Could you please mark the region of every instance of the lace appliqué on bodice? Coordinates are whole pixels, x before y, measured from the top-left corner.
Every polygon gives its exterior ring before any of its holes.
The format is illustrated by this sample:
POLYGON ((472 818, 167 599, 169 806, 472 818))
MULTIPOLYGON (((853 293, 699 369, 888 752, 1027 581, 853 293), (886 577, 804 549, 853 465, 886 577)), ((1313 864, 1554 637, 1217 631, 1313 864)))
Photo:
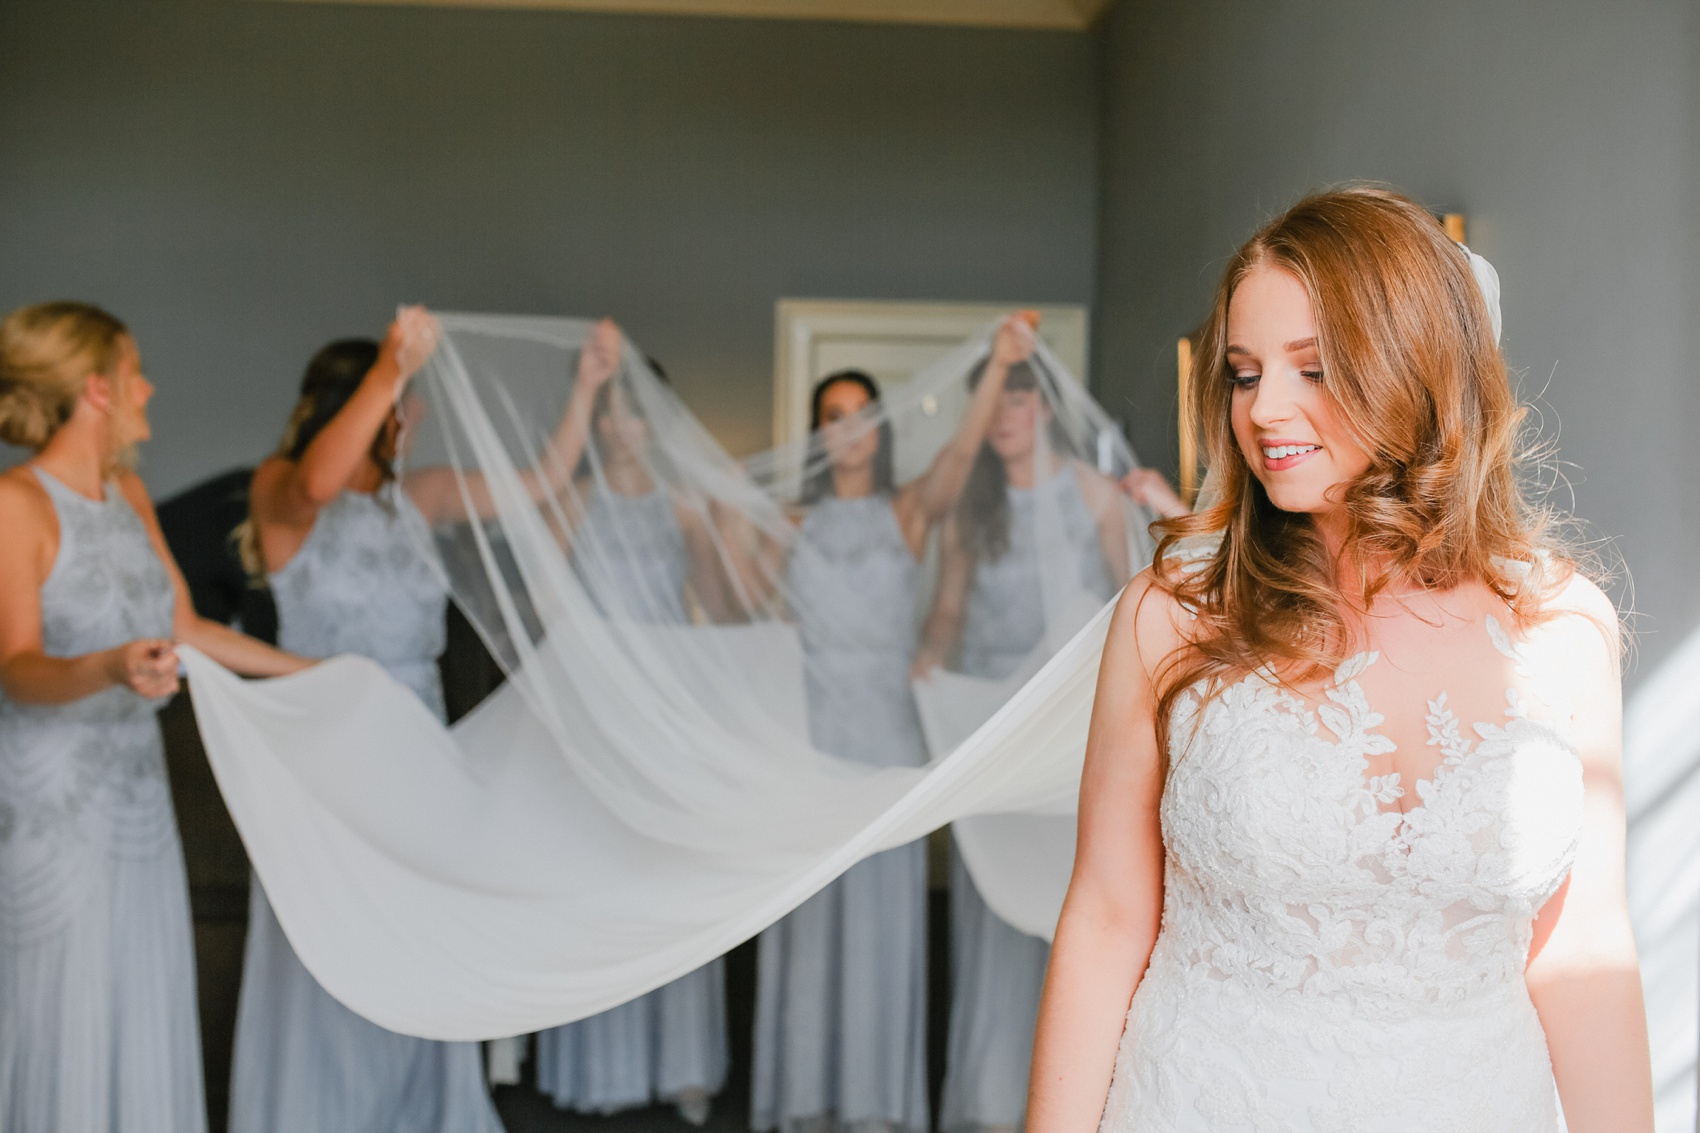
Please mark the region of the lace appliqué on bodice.
MULTIPOLYGON (((1504 723, 1462 724, 1442 692, 1427 705, 1428 742, 1443 758, 1431 778, 1405 784, 1397 773, 1369 776, 1368 758, 1394 750, 1357 678, 1379 658, 1372 652, 1345 661, 1315 709, 1264 674, 1253 674, 1212 698, 1183 695, 1171 726, 1171 762, 1161 808, 1166 854, 1162 931, 1131 1011, 1104 1120, 1105 1131, 1228 1130, 1554 1130, 1557 1126, 1553 1081, 1544 1037, 1523 980, 1534 916, 1568 874, 1582 828, 1582 774, 1561 704, 1540 721, 1517 689, 1507 690, 1504 723)), ((1528 653, 1489 618, 1489 637, 1528 676, 1528 653)))

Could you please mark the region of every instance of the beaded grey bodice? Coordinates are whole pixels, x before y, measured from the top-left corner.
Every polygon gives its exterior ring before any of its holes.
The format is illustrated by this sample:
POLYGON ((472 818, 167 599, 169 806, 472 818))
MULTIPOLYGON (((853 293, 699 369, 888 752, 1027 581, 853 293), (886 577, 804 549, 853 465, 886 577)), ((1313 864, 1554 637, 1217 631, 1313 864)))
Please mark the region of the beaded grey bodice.
POLYGON ((423 550, 431 545, 425 520, 393 482, 373 494, 343 492, 321 510, 305 542, 284 567, 269 576, 278 611, 280 647, 306 656, 321 658, 350 653, 371 657, 441 716, 444 705, 435 661, 445 647, 447 595, 438 569, 423 550))
MULTIPOLYGON (((57 929, 86 896, 90 877, 98 876, 103 857, 148 858, 173 843, 175 827, 155 709, 163 702, 144 699, 121 685, 63 704, 20 704, 0 694, 0 934, 9 940, 30 939, 57 929)), ((43 652, 55 657, 76 657, 142 638, 172 638, 175 599, 169 573, 155 551, 144 524, 115 484, 107 486, 102 501, 89 500, 36 468, 58 518, 59 551, 40 592, 43 652)))
POLYGON ((684 594, 690 566, 685 538, 669 494, 658 489, 638 496, 621 495, 599 485, 590 492, 583 520, 574 532, 574 565, 602 610, 645 622, 680 623, 688 620, 684 594))
POLYGON ((1087 506, 1076 471, 1069 466, 1031 489, 1009 488, 1009 547, 998 559, 975 561, 961 641, 960 668, 973 676, 1002 677, 1015 670, 1041 640, 1046 632, 1045 583, 1041 568, 1041 547, 1049 532, 1061 538, 1062 547, 1045 549, 1045 562, 1069 577, 1049 580, 1054 585, 1073 585, 1104 602, 1116 592, 1101 550, 1096 522, 1087 506), (1047 509, 1043 524, 1037 511, 1047 509))
POLYGON ((900 530, 890 495, 879 494, 855 499, 826 498, 813 505, 805 517, 797 548, 789 566, 788 588, 799 605, 799 626, 806 651, 816 654, 829 650, 880 652, 899 656, 904 667, 915 648, 917 633, 917 599, 919 567, 900 530))
MULTIPOLYGON (((33 470, 53 501, 59 524, 59 550, 51 571, 40 591, 43 651, 53 657, 74 657, 143 638, 170 638, 173 634, 174 595, 170 579, 141 520, 115 484, 108 484, 104 501, 88 500, 40 469, 33 470)), ((148 704, 129 690, 116 687, 58 708, 83 717, 134 712, 148 704)))
POLYGON ((910 687, 909 670, 917 640, 919 567, 901 531, 889 494, 848 499, 828 497, 811 506, 788 566, 788 584, 804 649, 811 738, 818 748, 842 758, 880 766, 917 766, 925 761, 926 750, 910 687))

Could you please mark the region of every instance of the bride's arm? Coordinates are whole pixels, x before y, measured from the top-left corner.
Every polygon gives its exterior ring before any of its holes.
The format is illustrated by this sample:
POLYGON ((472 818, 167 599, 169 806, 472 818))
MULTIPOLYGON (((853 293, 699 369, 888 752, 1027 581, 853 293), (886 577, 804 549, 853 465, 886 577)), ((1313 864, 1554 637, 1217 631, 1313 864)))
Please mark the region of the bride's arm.
POLYGON ((1585 801, 1582 840, 1568 880, 1537 917, 1526 983, 1544 1029, 1569 1133, 1652 1133, 1653 1121, 1650 1057, 1638 960, 1628 913, 1625 886, 1625 810, 1622 785, 1622 721, 1615 610, 1593 585, 1577 577, 1559 601, 1572 610, 1551 627, 1566 639, 1558 645, 1574 670, 1574 738, 1583 761, 1585 801))
POLYGON ((1142 573, 1125 590, 1111 624, 1100 670, 1080 794, 1078 844, 1073 873, 1054 941, 1039 1014, 1027 1108, 1027 1133, 1095 1133, 1102 1115, 1129 1006, 1157 938, 1162 907, 1163 851, 1158 810, 1162 784, 1162 765, 1155 723, 1154 668, 1179 644, 1174 603, 1142 573))

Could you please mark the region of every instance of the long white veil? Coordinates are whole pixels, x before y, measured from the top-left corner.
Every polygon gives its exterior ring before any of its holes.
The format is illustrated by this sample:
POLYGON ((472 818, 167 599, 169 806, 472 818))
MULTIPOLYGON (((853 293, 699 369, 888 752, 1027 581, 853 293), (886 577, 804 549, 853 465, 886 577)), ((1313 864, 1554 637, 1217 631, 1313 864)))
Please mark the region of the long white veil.
MULTIPOLYGON (((370 661, 345 657, 282 680, 245 683, 185 650, 207 753, 282 925, 309 971, 348 1006, 393 1030, 447 1040, 523 1033, 596 1013, 679 977, 771 924, 859 859, 968 816, 993 816, 962 827, 964 855, 993 908, 1024 930, 1048 935, 1066 882, 1074 800, 1110 597, 1146 556, 1145 521, 1113 488, 1133 459, 1112 423, 1042 345, 1003 395, 1026 406, 972 448, 976 469, 1004 472, 932 498, 920 521, 895 500, 959 443, 989 335, 967 344, 834 434, 882 433, 891 455, 892 523, 918 558, 913 630, 961 574, 959 549, 1003 515, 1002 535, 976 545, 968 589, 1000 570, 1032 594, 1016 660, 1000 671, 964 663, 980 623, 961 624, 943 671, 917 685, 933 761, 839 757, 815 740, 821 720, 850 713, 853 688, 822 658, 867 647, 854 591, 799 580, 809 559, 863 553, 815 535, 808 488, 831 476, 831 444, 769 454, 745 471, 725 456, 629 342, 607 380, 577 391, 594 325, 572 320, 453 315, 403 408, 411 440, 401 479, 434 523, 418 540, 507 676, 505 685, 450 731, 370 661)), ((911 649, 902 649, 869 678, 907 686, 911 649)))
MULTIPOLYGON (((929 539, 918 651, 929 660, 912 687, 925 745, 935 759, 949 754, 1011 698, 1151 558, 1150 519, 1114 487, 1137 463, 1119 426, 1097 405, 1043 341, 1005 379, 1007 409, 995 416, 974 453, 972 472, 929 539)), ((1072 792, 1049 800, 1028 796, 1020 809, 978 814, 955 823, 956 844, 982 895, 995 912, 1025 933, 1050 937, 1074 859, 1075 799, 1072 792)), ((988 360, 990 327, 863 411, 851 430, 883 435, 893 451, 891 480, 899 487, 927 475, 962 428, 988 360)), ((833 457, 826 435, 818 431, 807 445, 773 451, 748 462, 751 475, 784 505, 806 508, 830 492, 833 457)), ((810 547, 807 523, 793 556, 832 553, 830 548, 810 547)))

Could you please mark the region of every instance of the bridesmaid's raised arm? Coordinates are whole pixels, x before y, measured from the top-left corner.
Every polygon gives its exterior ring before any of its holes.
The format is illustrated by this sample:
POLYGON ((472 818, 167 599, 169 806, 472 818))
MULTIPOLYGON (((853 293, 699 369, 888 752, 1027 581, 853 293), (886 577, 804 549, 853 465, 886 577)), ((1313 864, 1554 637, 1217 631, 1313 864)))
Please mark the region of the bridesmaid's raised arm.
MULTIPOLYGON (((618 325, 607 317, 596 324, 579 354, 570 399, 536 465, 518 471, 519 482, 534 503, 561 494, 573 480, 588 446, 599 394, 619 372, 623 339, 618 325)), ((478 470, 429 467, 408 472, 403 478, 403 487, 423 515, 433 524, 494 516, 496 507, 483 475, 478 470)))
POLYGON ((926 472, 901 490, 894 504, 911 549, 920 558, 928 531, 951 510, 964 491, 987 432, 998 413, 1005 384, 1011 369, 1031 357, 1036 347, 1036 312, 1020 312, 1007 316, 1000 325, 968 409, 950 441, 938 453, 926 472))

